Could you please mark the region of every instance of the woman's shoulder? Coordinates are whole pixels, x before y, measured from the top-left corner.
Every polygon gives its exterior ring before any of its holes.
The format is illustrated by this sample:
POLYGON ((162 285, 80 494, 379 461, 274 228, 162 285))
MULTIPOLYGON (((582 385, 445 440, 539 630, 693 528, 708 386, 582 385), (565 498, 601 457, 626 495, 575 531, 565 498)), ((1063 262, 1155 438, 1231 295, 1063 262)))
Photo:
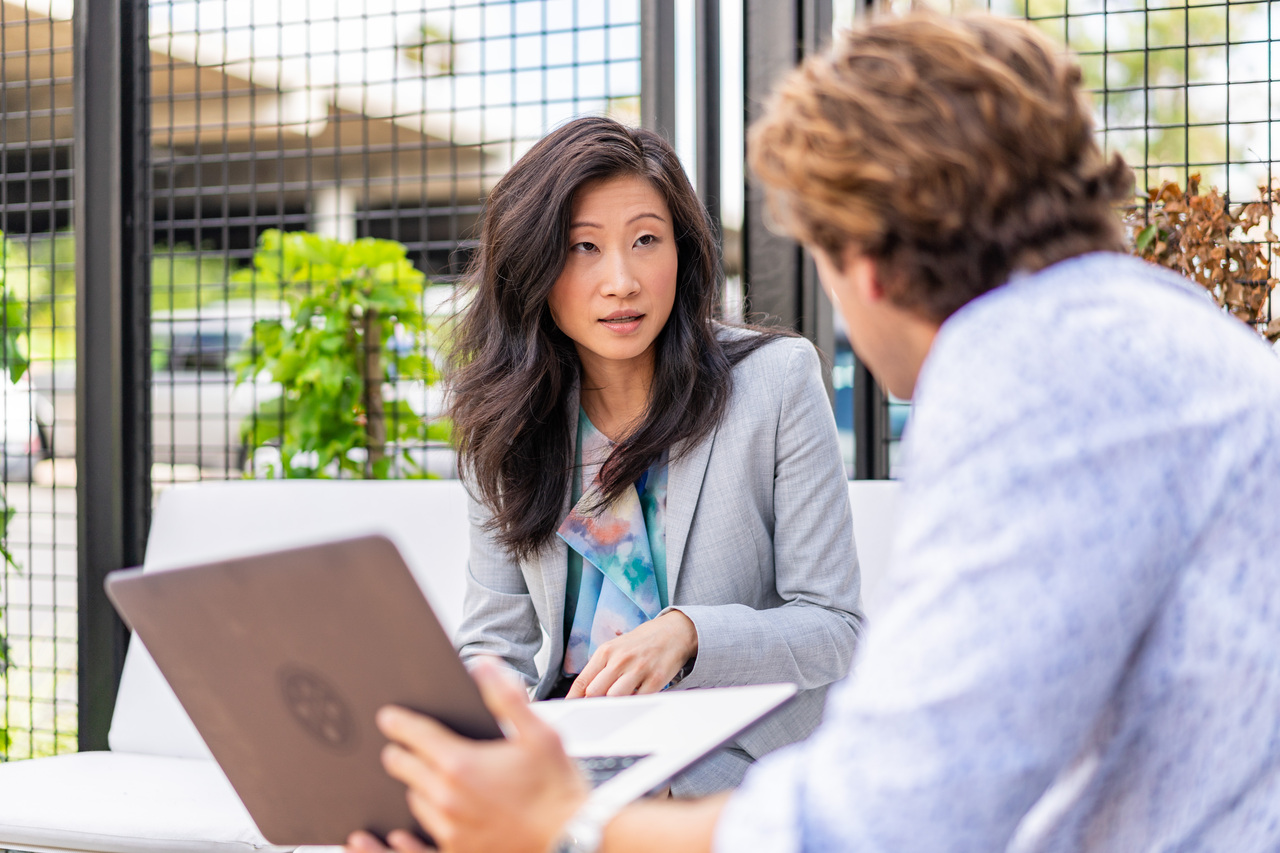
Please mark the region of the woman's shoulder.
POLYGON ((790 334, 770 334, 767 330, 716 323, 715 328, 717 340, 728 349, 755 346, 747 355, 734 365, 735 380, 748 375, 761 378, 775 376, 779 378, 797 369, 801 362, 818 362, 818 352, 806 338, 790 334))

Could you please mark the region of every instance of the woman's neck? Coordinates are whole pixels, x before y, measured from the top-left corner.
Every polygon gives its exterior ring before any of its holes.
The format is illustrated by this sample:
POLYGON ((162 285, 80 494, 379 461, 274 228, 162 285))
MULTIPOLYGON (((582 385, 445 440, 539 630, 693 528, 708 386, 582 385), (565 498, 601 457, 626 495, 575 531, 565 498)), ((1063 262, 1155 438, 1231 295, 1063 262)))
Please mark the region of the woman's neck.
POLYGON ((582 383, 580 397, 581 405, 593 425, 611 441, 617 442, 625 438, 643 419, 648 406, 653 375, 652 357, 631 362, 614 362, 594 363, 595 359, 582 359, 582 383))

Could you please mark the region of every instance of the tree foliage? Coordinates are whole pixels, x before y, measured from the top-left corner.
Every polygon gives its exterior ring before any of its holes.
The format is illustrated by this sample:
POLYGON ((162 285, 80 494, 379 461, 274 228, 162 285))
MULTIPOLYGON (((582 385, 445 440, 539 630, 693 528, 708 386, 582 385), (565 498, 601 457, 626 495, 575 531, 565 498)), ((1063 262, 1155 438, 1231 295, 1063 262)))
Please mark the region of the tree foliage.
POLYGON ((448 435, 442 424, 429 424, 402 399, 389 399, 383 383, 434 382, 437 374, 424 349, 426 322, 420 305, 426 277, 409 262, 404 246, 394 241, 367 238, 345 243, 313 233, 268 231, 262 234, 252 268, 236 274, 236 280, 252 279, 259 292, 275 287, 291 307, 289 318, 260 320, 233 363, 239 383, 265 372, 284 389, 281 397, 268 401, 241 433, 249 447, 278 443, 284 477, 348 476, 383 479, 393 472, 423 473, 406 449, 448 435))

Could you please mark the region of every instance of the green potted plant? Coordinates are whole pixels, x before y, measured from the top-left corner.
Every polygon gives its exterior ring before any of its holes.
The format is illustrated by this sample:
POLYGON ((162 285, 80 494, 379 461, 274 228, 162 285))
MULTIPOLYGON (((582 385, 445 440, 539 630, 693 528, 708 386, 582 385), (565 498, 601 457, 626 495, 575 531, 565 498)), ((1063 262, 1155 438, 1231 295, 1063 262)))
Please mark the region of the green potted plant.
POLYGON ((270 230, 262 235, 251 267, 236 274, 235 281, 284 300, 290 308, 287 318, 259 320, 233 363, 239 384, 266 372, 282 393, 265 401, 241 427, 241 440, 249 451, 268 445, 279 446, 281 474, 286 477, 351 477, 426 476, 422 464, 409 450, 449 439, 447 421, 430 421, 401 395, 390 393, 391 383, 431 386, 439 376, 426 350, 427 320, 421 306, 426 277, 409 262, 405 247, 394 241, 366 238, 347 243, 313 233, 270 230))

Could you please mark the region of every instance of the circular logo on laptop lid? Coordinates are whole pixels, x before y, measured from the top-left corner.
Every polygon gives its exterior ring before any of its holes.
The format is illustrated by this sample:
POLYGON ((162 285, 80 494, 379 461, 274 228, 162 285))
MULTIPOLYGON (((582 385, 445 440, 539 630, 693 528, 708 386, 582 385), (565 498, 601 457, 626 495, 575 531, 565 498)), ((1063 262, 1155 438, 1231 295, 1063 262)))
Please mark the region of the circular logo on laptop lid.
POLYGON ((293 665, 287 665, 279 671, 278 679, 285 705, 293 717, 309 735, 331 749, 346 751, 355 745, 356 731, 353 716, 348 705, 334 687, 315 672, 293 665))

